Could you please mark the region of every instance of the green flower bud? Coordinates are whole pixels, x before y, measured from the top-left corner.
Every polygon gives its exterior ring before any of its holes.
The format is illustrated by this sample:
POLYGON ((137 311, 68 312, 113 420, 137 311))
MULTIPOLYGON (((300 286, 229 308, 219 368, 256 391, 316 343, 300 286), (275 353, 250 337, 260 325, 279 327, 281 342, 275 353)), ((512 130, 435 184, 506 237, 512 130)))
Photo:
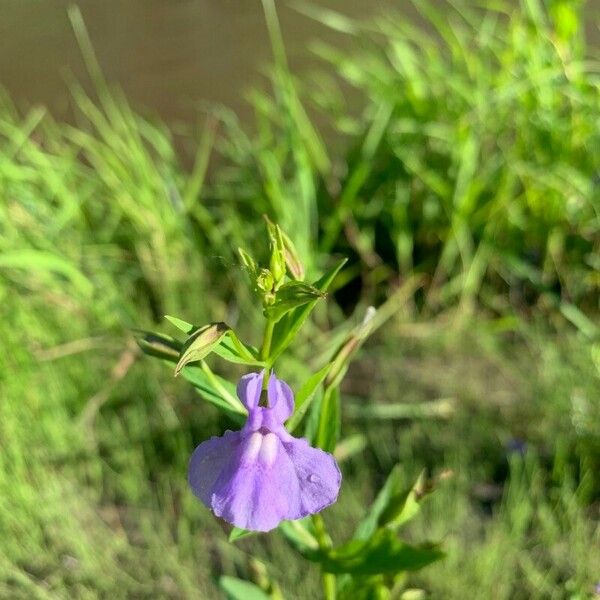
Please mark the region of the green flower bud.
POLYGON ((275 289, 277 289, 283 282, 286 272, 285 250, 282 233, 279 227, 271 222, 267 218, 267 227, 271 252, 270 263, 270 270, 273 276, 275 283, 275 289))
POLYGON ((270 270, 261 268, 258 273, 256 280, 256 284, 259 290, 265 293, 272 293, 274 288, 275 282, 273 275, 270 270))
POLYGON ((256 276, 258 270, 258 266, 256 262, 253 257, 244 250, 242 248, 238 248, 238 253, 240 257, 240 260, 244 268, 248 273, 251 279, 254 280, 256 276))

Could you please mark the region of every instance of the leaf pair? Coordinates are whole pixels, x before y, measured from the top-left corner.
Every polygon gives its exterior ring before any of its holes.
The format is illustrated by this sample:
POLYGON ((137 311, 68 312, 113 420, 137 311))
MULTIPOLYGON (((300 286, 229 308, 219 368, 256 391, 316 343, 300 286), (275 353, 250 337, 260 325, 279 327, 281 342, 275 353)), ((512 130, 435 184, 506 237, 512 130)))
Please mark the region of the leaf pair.
POLYGON ((315 302, 326 295, 321 290, 311 285, 301 281, 290 281, 279 288, 275 294, 274 302, 264 308, 264 312, 266 317, 274 322, 278 322, 285 315, 295 309, 310 303, 315 302))
POLYGON ((167 315, 166 317, 171 323, 184 332, 190 334, 183 345, 175 370, 175 375, 179 374, 183 368, 190 363, 199 362, 212 352, 231 362, 250 365, 263 366, 263 362, 259 360, 257 350, 241 342, 234 331, 225 322, 216 322, 198 328, 193 325, 175 317, 167 315))
POLYGON ((291 282, 285 285, 293 285, 298 296, 298 300, 302 299, 302 303, 291 306, 287 299, 283 302, 288 304, 285 312, 278 319, 274 329, 271 351, 271 362, 275 361, 294 339, 302 326, 320 298, 322 298, 340 270, 347 261, 344 259, 309 287, 302 290, 297 285, 307 285, 300 282, 291 282))
POLYGON ((401 469, 397 465, 391 473, 365 518, 358 527, 352 540, 328 553, 322 560, 323 569, 339 575, 339 597, 344 600, 359 600, 389 596, 389 583, 397 580, 406 572, 420 569, 442 558, 444 554, 438 545, 429 543, 415 546, 403 542, 397 535, 398 529, 419 513, 421 502, 431 490, 431 486, 426 484, 423 472, 414 485, 407 489, 402 487, 401 469))
POLYGON ((360 586, 364 583, 363 578, 375 575, 393 575, 408 571, 417 570, 443 557, 443 553, 436 544, 410 545, 397 538, 397 530, 404 524, 415 517, 420 512, 420 503, 431 489, 426 483, 423 472, 414 485, 407 489, 402 490, 400 486, 400 471, 397 466, 391 474, 370 510, 367 516, 359 526, 353 538, 344 544, 327 550, 320 550, 311 521, 307 519, 280 523, 279 530, 291 546, 303 556, 309 560, 320 563, 324 571, 338 575, 347 574, 352 575, 354 582, 346 582, 346 587, 354 585, 360 586))
POLYGON ((321 564, 324 571, 337 574, 348 573, 355 575, 397 574, 402 572, 417 570, 445 556, 436 545, 425 545, 413 546, 405 543, 399 539, 394 531, 385 528, 379 530, 367 540, 353 540, 332 550, 322 558, 321 564))
MULTIPOLYGON (((180 371, 183 377, 192 384, 204 399, 226 413, 235 421, 241 423, 244 419, 247 412, 237 396, 235 386, 230 382, 214 373, 203 360, 197 365, 186 365, 180 371)), ((173 363, 178 361, 181 354, 182 344, 167 335, 149 332, 137 332, 142 335, 136 340, 138 344, 145 353, 173 363)))

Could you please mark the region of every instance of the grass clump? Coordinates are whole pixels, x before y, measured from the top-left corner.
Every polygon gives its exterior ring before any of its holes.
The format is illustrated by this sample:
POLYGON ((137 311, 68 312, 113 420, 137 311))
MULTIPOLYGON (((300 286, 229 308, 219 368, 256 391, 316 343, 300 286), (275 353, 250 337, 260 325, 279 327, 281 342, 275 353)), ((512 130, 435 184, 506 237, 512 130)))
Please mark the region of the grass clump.
POLYGON ((376 281, 416 271, 428 275, 425 303, 431 312, 458 304, 469 309, 479 304, 499 315, 534 307, 583 324, 579 311, 589 314, 598 310, 599 212, 600 194, 598 184, 600 137, 597 126, 600 103, 599 65, 596 54, 584 44, 582 8, 568 2, 555 2, 550 12, 537 0, 515 6, 499 3, 482 11, 466 3, 436 7, 423 2, 413 3, 422 20, 416 22, 399 13, 365 25, 328 11, 305 7, 307 14, 350 36, 351 51, 317 44, 316 52, 332 66, 337 78, 321 76, 313 84, 293 87, 317 105, 328 126, 351 139, 351 151, 322 160, 309 160, 324 155, 315 135, 307 142, 305 116, 275 75, 275 97, 254 96, 259 134, 251 140, 235 127, 226 148, 228 159, 241 168, 220 181, 219 192, 253 199, 259 210, 278 209, 272 197, 285 198, 303 218, 319 214, 319 230, 313 228, 314 246, 320 252, 338 251, 353 254, 358 272, 375 273, 376 281), (349 88, 365 107, 355 118, 344 97, 349 88))

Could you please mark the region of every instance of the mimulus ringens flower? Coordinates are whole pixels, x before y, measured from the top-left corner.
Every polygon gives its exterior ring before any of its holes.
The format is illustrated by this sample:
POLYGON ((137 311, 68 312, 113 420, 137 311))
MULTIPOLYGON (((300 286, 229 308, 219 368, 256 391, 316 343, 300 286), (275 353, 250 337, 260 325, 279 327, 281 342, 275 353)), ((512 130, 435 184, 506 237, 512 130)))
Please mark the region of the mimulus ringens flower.
POLYGON ((288 385, 273 374, 268 381, 267 394, 267 406, 261 406, 264 372, 248 374, 242 377, 237 388, 238 396, 248 411, 248 418, 242 429, 236 432, 228 431, 221 437, 214 437, 200 444, 190 459, 188 481, 195 495, 219 517, 240 528, 258 531, 268 531, 276 527, 281 521, 298 519, 317 512, 336 501, 341 482, 341 473, 333 456, 325 451, 311 447, 305 439, 293 438, 282 424, 292 414, 294 406, 293 394, 288 385))

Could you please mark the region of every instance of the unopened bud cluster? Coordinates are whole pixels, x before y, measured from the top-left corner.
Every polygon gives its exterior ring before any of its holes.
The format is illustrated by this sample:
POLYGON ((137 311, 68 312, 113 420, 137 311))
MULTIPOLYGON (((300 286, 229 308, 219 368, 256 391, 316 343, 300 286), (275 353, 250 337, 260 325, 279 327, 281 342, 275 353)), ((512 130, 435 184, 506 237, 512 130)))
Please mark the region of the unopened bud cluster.
POLYGON ((265 309, 275 303, 277 291, 285 284, 286 274, 291 280, 300 281, 304 279, 304 268, 292 241, 278 226, 265 217, 270 251, 269 268, 259 266, 253 257, 240 247, 238 250, 242 264, 248 272, 254 289, 261 297, 265 309))

